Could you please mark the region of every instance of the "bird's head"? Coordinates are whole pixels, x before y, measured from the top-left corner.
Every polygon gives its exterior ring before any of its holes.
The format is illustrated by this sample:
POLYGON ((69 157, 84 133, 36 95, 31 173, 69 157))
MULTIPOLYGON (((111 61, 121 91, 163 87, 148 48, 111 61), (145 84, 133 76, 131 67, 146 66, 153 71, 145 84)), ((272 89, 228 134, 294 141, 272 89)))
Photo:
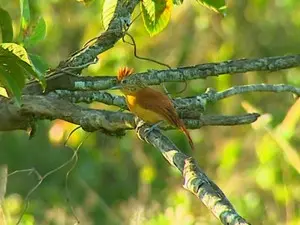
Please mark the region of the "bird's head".
POLYGON ((132 68, 124 67, 119 69, 117 78, 118 82, 118 88, 125 94, 129 94, 134 93, 141 89, 145 87, 145 85, 141 82, 139 82, 139 79, 137 84, 130 84, 126 78, 127 78, 133 74, 133 70, 132 68))

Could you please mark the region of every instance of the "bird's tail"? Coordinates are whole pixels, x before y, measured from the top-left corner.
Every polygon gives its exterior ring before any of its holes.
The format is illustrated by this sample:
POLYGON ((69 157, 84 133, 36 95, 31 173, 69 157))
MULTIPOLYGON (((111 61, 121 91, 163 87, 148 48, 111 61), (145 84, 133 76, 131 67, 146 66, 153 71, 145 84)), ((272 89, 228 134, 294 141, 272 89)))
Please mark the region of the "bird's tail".
POLYGON ((182 120, 178 117, 177 117, 174 122, 174 124, 177 124, 175 125, 181 129, 181 130, 186 136, 187 137, 192 150, 195 150, 194 145, 194 144, 191 137, 189 132, 186 128, 182 120))
POLYGON ((168 110, 168 112, 164 115, 168 116, 165 118, 172 124, 179 128, 186 136, 187 137, 192 150, 195 150, 194 145, 194 144, 191 137, 189 132, 186 128, 183 122, 178 116, 175 110, 175 109, 173 110, 168 110))
POLYGON ((192 150, 195 150, 194 144, 189 132, 184 125, 182 121, 181 120, 180 128, 182 131, 186 136, 187 137, 192 150))

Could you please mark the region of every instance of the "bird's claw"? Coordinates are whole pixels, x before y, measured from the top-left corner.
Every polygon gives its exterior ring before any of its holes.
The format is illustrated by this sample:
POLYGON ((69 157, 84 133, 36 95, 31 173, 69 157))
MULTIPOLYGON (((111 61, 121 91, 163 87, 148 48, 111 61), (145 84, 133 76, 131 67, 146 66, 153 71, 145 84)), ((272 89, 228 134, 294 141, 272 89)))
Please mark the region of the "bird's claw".
POLYGON ((145 135, 146 138, 150 133, 151 132, 156 129, 157 129, 158 126, 164 122, 162 121, 156 123, 150 127, 145 129, 144 131, 145 135))

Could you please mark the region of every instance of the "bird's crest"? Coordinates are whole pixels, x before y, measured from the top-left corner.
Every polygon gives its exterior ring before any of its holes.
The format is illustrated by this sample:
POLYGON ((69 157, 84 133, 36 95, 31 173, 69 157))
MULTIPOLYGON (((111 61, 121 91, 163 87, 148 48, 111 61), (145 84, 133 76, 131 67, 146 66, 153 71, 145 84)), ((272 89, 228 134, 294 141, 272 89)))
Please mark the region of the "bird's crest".
POLYGON ((133 73, 133 68, 123 67, 119 69, 118 73, 117 80, 120 81, 129 76, 133 73))

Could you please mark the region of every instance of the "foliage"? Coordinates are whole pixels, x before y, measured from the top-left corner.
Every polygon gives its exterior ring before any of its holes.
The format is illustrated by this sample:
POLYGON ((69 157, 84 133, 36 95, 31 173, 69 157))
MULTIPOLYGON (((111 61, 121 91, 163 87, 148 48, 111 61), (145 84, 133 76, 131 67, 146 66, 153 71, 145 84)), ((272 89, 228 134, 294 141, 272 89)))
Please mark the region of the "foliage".
POLYGON ((39 80, 44 89, 46 85, 44 75, 44 71, 40 69, 40 64, 44 64, 42 58, 34 55, 29 56, 25 48, 36 44, 45 38, 46 32, 46 23, 42 17, 36 20, 31 18, 33 17, 31 11, 34 7, 34 5, 29 3, 29 0, 20 0, 21 17, 20 18, 20 31, 16 43, 9 43, 13 41, 12 21, 8 12, 0 7, 0 23, 3 43, 0 46, 0 80, 2 84, 13 97, 14 95, 19 103, 21 96, 21 91, 25 84, 25 79, 33 77, 39 80), (32 57, 34 60, 30 61, 32 57))
MULTIPOLYGON (((208 108, 207 113, 239 114, 245 111, 258 111, 263 114, 262 118, 252 126, 226 127, 207 127, 191 132, 198 150, 193 154, 201 166, 224 191, 239 212, 253 224, 300 224, 299 178, 298 163, 300 139, 299 130, 299 102, 288 95, 278 94, 257 94, 253 93, 225 100, 208 108)), ((70 175, 69 186, 70 201, 81 224, 184 224, 218 224, 214 217, 191 195, 182 189, 181 175, 170 168, 154 149, 138 140, 135 134, 129 132, 125 137, 118 139, 98 133, 91 134, 79 151, 79 161, 70 175)), ((170 19, 161 23, 154 17, 153 21, 164 26, 150 27, 156 36, 149 38, 144 20, 139 17, 128 31, 136 38, 138 54, 160 60, 174 67, 238 58, 255 57, 299 53, 300 19, 300 1, 227 1, 231 11, 224 17, 199 5, 198 1, 176 0, 177 6, 172 8, 170 19)), ((17 9, 18 1, 0 0, 1 35, 3 43, 16 43, 24 49, 29 60, 21 61, 6 50, 2 50, 6 61, 8 56, 12 57, 11 61, 20 63, 19 71, 11 76, 0 73, 2 84, 16 96, 20 96, 20 90, 28 76, 21 68, 33 65, 34 70, 39 72, 35 78, 40 80, 48 67, 46 62, 54 68, 59 62, 78 49, 88 40, 98 35, 102 28, 102 0, 85 1, 86 7, 73 0, 34 0, 22 1, 22 15, 17 9)), ((67 161, 73 153, 71 149, 63 146, 63 142, 75 126, 62 121, 39 122, 37 136, 30 141, 24 132, 0 133, 0 164, 7 164, 10 171, 35 167, 42 175, 67 161)), ((22 222, 26 224, 72 224, 75 220, 66 202, 65 175, 69 168, 64 168, 46 179, 30 198, 30 204, 22 222)), ((237 84, 259 83, 288 83, 299 86, 299 68, 271 73, 251 73, 190 82, 183 96, 196 94, 211 86, 219 91, 237 84)), ((138 71, 161 67, 150 62, 139 61, 133 55, 131 46, 121 42, 100 57, 100 62, 84 71, 87 75, 115 74, 118 68, 125 65, 133 67, 138 71)), ((5 207, 9 224, 15 224, 22 211, 27 193, 37 183, 37 177, 21 173, 9 177, 5 207)), ((176 131, 166 133, 180 148, 188 148, 184 137, 176 131)), ((84 138, 86 133, 79 129, 71 137, 67 145, 75 148, 84 138)), ((179 84, 165 84, 174 97, 183 87, 179 84)), ((223 6, 211 4, 219 1, 200 1, 219 11, 223 6)), ((114 110, 102 104, 93 103, 90 107, 114 110)), ((149 8, 154 16, 156 7, 149 8)), ((160 6, 158 15, 165 11, 160 6)))

